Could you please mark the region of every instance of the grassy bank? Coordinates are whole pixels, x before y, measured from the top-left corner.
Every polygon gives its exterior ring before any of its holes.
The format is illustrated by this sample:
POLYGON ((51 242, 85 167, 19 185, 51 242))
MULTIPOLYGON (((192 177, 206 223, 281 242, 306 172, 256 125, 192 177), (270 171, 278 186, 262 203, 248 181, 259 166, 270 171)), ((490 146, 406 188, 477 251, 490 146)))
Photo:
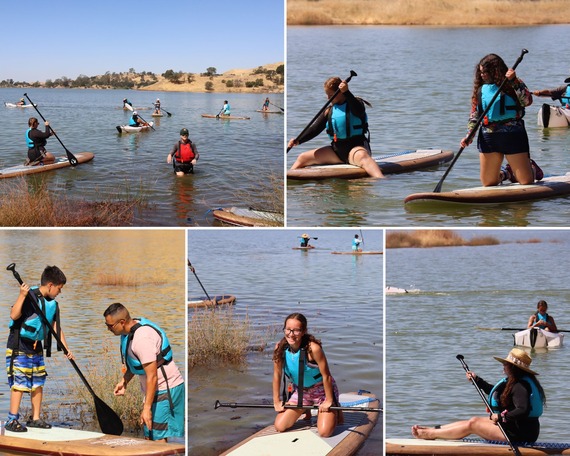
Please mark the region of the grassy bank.
POLYGON ((287 0, 287 25, 420 25, 443 26, 510 26, 556 24, 570 24, 570 11, 567 0, 398 0, 352 0, 348 2, 340 0, 287 0))
POLYGON ((386 234, 386 248, 420 248, 450 246, 470 246, 493 245, 501 244, 497 238, 490 236, 481 236, 472 238, 467 240, 455 232, 448 230, 417 230, 415 231, 404 231, 390 232, 386 234))

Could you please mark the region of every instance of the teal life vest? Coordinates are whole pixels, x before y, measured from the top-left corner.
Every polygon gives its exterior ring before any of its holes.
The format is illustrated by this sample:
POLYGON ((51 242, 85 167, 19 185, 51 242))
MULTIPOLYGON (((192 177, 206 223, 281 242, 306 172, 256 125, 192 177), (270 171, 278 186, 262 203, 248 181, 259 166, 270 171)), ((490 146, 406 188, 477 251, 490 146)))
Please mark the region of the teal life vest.
POLYGON ((128 351, 134 337, 136 330, 143 326, 148 326, 154 329, 161 337, 161 348, 160 352, 157 356, 157 365, 159 367, 172 361, 172 350, 166 333, 156 324, 145 318, 141 318, 139 319, 134 319, 139 322, 132 327, 128 335, 121 335, 121 339, 120 341, 122 361, 131 373, 138 375, 142 375, 145 373, 142 364, 138 358, 129 356, 128 351))
MULTIPOLYGON (((529 398, 530 406, 530 411, 528 416, 533 418, 540 417, 543 413, 543 402, 538 387, 531 377, 524 375, 521 379, 529 384, 531 388, 531 393, 529 398)), ((503 378, 494 386, 489 394, 489 404, 493 413, 501 414, 502 410, 500 410, 500 395, 504 388, 507 382, 507 378, 503 378)))
POLYGON ((330 139, 334 141, 341 140, 346 140, 358 136, 364 136, 368 130, 367 116, 366 114, 361 118, 353 114, 350 110, 347 102, 340 104, 334 104, 331 109, 329 109, 326 127, 326 131, 330 139))
MULTIPOLYGON (((17 321, 11 320, 9 324, 9 328, 19 328, 19 337, 35 341, 41 341, 45 340, 50 332, 43 320, 38 313, 35 312, 23 321, 15 320, 17 321)), ((50 325, 59 320, 59 309, 57 301, 44 298, 39 291, 38 287, 33 287, 29 290, 35 294, 38 299, 40 309, 46 317, 50 325)))
POLYGON ((542 320, 548 323, 549 321, 549 315, 546 313, 544 316, 542 315, 538 312, 536 312, 535 315, 535 323, 536 323, 541 320, 542 320))
POLYGON ((25 135, 26 143, 28 148, 34 148, 35 146, 35 145, 34 141, 30 138, 29 134, 32 129, 31 127, 27 129, 25 135))
POLYGON ((299 371, 301 367, 299 360, 301 351, 305 349, 303 348, 294 353, 293 354, 288 347, 285 351, 284 373, 292 382, 300 388, 308 388, 322 381, 322 375, 317 365, 311 363, 306 360, 304 364, 303 385, 299 385, 299 371))
POLYGON ((138 115, 134 115, 130 118, 129 122, 129 126, 139 126, 138 122, 136 121, 139 119, 138 115))
POLYGON ((565 93, 562 95, 561 100, 560 99, 562 105, 566 108, 570 108, 570 85, 567 85, 565 93))
MULTIPOLYGON (((516 99, 505 93, 501 92, 492 104, 483 121, 484 124, 504 122, 524 117, 524 109, 516 99)), ((488 107, 490 102, 500 88, 495 84, 483 84, 479 90, 479 111, 482 113, 488 107)))
POLYGON ((229 103, 228 103, 223 106, 223 115, 230 115, 231 112, 231 108, 229 103))

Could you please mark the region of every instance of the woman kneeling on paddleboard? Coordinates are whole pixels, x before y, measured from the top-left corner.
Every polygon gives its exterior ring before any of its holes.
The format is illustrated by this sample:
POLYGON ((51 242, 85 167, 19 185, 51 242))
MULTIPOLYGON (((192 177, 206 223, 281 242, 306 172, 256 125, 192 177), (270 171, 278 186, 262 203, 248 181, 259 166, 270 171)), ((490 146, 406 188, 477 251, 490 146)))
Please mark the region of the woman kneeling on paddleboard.
POLYGON ((493 357, 503 364, 506 377, 501 380, 494 386, 488 383, 473 372, 466 369, 466 377, 488 395, 491 412, 490 417, 474 417, 468 420, 460 421, 436 427, 425 427, 416 425, 412 426, 412 435, 417 438, 426 439, 461 439, 471 434, 475 434, 487 440, 507 441, 505 433, 512 442, 523 442, 534 443, 538 438, 540 429, 539 418, 542 414, 546 399, 543 389, 536 377, 537 373, 530 369, 531 358, 524 350, 513 348, 506 358, 493 357))
POLYGON ((328 363, 320 341, 312 335, 307 333, 307 321, 304 315, 295 312, 287 317, 283 328, 285 336, 276 346, 273 356, 274 365, 273 384, 273 394, 274 408, 278 413, 275 420, 275 429, 279 432, 285 431, 294 425, 301 415, 305 414, 305 418, 310 419, 310 411, 305 412, 303 408, 285 408, 284 404, 296 406, 301 403, 306 406, 319 405, 317 428, 320 436, 329 437, 334 431, 336 425, 343 422, 342 411, 329 411, 330 406, 338 406, 338 390, 335 382, 330 373, 328 363), (280 388, 283 372, 289 380, 289 388, 286 388, 286 382, 283 378, 283 399, 280 398, 280 388), (289 390, 290 398, 285 391, 289 390))

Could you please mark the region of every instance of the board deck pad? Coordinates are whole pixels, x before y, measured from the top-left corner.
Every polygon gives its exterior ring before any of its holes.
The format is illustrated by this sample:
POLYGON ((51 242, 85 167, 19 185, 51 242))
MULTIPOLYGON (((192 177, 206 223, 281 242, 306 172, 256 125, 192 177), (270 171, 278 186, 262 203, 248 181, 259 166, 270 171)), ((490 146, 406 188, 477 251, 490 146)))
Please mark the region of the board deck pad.
MULTIPOLYGON (((44 165, 26 166, 23 164, 5 168, 0 170, 0 179, 5 178, 17 177, 20 176, 45 172, 53 170, 72 166, 67 156, 56 157, 56 159, 54 163, 44 165)), ((87 162, 94 158, 94 154, 90 152, 80 152, 74 154, 79 164, 87 162)))

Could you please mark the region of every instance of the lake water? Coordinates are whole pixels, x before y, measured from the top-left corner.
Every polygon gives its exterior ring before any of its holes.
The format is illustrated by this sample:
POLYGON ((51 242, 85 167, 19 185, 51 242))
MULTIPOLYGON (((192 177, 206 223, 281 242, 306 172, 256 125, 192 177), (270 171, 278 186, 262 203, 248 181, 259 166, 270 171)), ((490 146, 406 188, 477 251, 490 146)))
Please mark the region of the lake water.
MULTIPOLYGON (((389 27, 288 27, 287 138, 296 137, 326 102, 322 84, 330 76, 348 77, 352 69, 359 75, 349 83, 352 93, 369 101, 374 106, 368 110, 373 156, 425 148, 459 151, 459 141, 465 136, 475 66, 483 56, 492 52, 497 53, 512 67, 524 47, 529 50, 516 72, 532 90, 561 86, 569 75, 567 63, 560 60, 570 36, 570 25, 499 28, 389 27)), ((562 226, 568 225, 565 198, 513 204, 424 209, 420 211, 405 208, 404 197, 413 193, 432 191, 444 173, 446 164, 438 168, 390 176, 381 180, 366 179, 289 182, 287 188, 288 226, 562 226)), ((537 126, 537 112, 541 105, 551 99, 535 97, 535 103, 527 109, 526 120, 532 156, 548 175, 564 174, 570 170, 570 129, 542 129, 537 126)), ((444 182, 443 191, 479 185, 479 159, 476 145, 472 145, 463 152, 444 182)), ((288 168, 300 152, 328 144, 328 137, 324 134, 291 150, 287 156, 288 168)))
MULTIPOLYGON (((188 254, 197 275, 209 295, 232 294, 236 296, 235 312, 240 317, 249 316, 255 341, 264 340, 272 347, 279 340, 284 318, 292 312, 301 312, 307 317, 310 332, 322 340, 332 374, 342 392, 364 389, 382 396, 383 386, 382 299, 383 255, 354 256, 350 255, 331 255, 331 250, 349 251, 354 234, 360 234, 359 230, 307 230, 308 235, 319 238, 310 242, 317 247, 310 251, 291 250, 299 244, 300 230, 232 230, 230 238, 227 231, 188 230, 188 254)), ((268 348, 263 352, 249 353, 245 367, 215 366, 189 369, 189 454, 203 456, 216 455, 273 422, 276 413, 270 409, 214 409, 214 402, 261 402, 272 398, 272 348, 268 348)), ((381 418, 359 456, 377 455, 382 443, 383 426, 381 418)), ((365 250, 383 250, 383 232, 379 230, 362 230, 365 250)), ((188 275, 189 298, 203 296, 203 291, 193 274, 188 275)))
MULTIPOLYGON (((270 175, 282 177, 284 115, 258 113, 267 94, 188 93, 114 90, 50 89, 0 89, 0 100, 15 102, 26 92, 71 152, 90 151, 96 154, 93 161, 75 168, 40 174, 50 187, 65 192, 66 196, 94 201, 128 194, 132 196, 143 193, 150 207, 138 215, 135 226, 211 226, 214 220, 208 210, 228 206, 251 206, 262 209, 267 207, 268 193, 276 190, 269 185, 270 175), (193 175, 177 178, 165 158, 179 138, 179 130, 184 127, 189 128, 190 138, 198 147, 200 159, 193 175), (146 121, 155 120, 155 131, 119 135, 115 126, 127 124, 132 113, 120 109, 124 97, 132 101, 135 107, 145 107, 138 112, 146 121), (251 116, 251 120, 222 120, 202 118, 201 114, 218 114, 226 98, 231 103, 233 116, 251 116), (172 116, 152 119, 150 106, 159 97, 162 105, 172 116)), ((2 129, 0 136, 0 168, 22 163, 26 156, 24 137, 29 116, 39 117, 33 108, 13 109, 2 107, 0 114, 2 129)), ((58 156, 66 154, 56 138, 48 139, 48 150, 58 156)), ((274 104, 283 107, 283 94, 268 94, 274 104)))
MULTIPOLYGON (((390 286, 419 290, 413 293, 386 296, 386 436, 409 438, 411 425, 418 424, 431 426, 476 416, 486 416, 485 408, 475 388, 466 380, 463 368, 455 355, 462 354, 469 368, 493 384, 503 376, 502 367, 492 356, 505 357, 513 346, 513 332, 490 328, 525 328, 530 315, 535 312, 537 301, 546 300, 559 329, 568 331, 570 322, 570 288, 566 260, 570 252, 570 235, 568 231, 548 230, 491 231, 461 231, 465 237, 491 235, 504 241, 496 246, 411 249, 388 249, 386 253, 386 283, 390 286)), ((566 346, 559 349, 526 349, 532 357, 532 369, 539 373, 539 379, 547 395, 547 406, 541 420, 540 441, 570 442, 566 426, 567 418, 570 411, 570 395, 567 385, 568 355, 566 346)))
MULTIPOLYGON (((19 293, 19 286, 11 272, 4 268, 15 261, 17 270, 24 281, 36 286, 46 264, 59 266, 67 277, 67 282, 57 300, 60 305, 61 321, 69 347, 74 354, 79 368, 93 387, 88 372, 105 362, 104 347, 111 347, 118 374, 121 368, 118 337, 114 337, 104 326, 103 311, 114 302, 122 302, 134 317, 143 316, 159 324, 167 333, 173 349, 174 358, 185 377, 185 322, 186 316, 185 289, 185 232, 181 230, 0 230, 0 267, 3 272, 0 284, 0 293, 4 298, 0 304, 3 324, 2 337, 4 346, 8 336, 9 312, 19 293), (98 283, 103 276, 114 275, 136 282, 135 286, 102 285, 98 283)), ((81 383, 71 363, 67 362, 61 352, 56 352, 54 342, 52 357, 45 360, 49 377, 45 386, 44 404, 53 411, 70 400, 68 390, 70 384, 81 383)), ((0 390, 1 419, 6 420, 10 395, 6 377, 4 372, 0 390)), ((78 428, 82 425, 79 419, 66 412, 64 422, 53 423, 78 428)), ((22 399, 22 406, 30 407, 29 395, 22 399)), ((108 388, 114 388, 114 383, 109 382, 108 388)), ((131 387, 138 388, 138 380, 131 387)), ((98 430, 96 417, 94 427, 98 430)))

